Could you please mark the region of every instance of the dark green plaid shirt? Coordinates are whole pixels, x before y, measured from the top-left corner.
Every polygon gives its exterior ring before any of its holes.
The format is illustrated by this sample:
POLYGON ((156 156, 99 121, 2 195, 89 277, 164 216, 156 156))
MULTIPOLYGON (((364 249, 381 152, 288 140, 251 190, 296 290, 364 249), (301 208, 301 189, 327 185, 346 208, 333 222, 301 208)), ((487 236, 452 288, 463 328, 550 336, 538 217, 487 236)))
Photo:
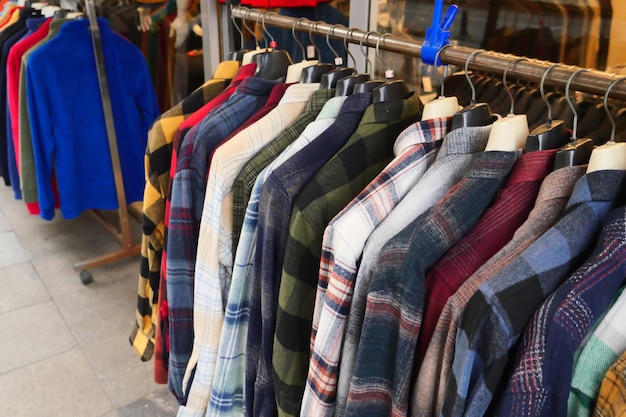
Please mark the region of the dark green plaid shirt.
POLYGON ((342 149, 320 170, 300 193, 294 202, 281 280, 273 357, 274 383, 279 415, 284 417, 299 415, 308 369, 313 311, 320 263, 322 239, 325 228, 332 218, 352 200, 393 159, 393 145, 398 134, 412 123, 419 122, 421 114, 421 105, 418 96, 414 95, 406 100, 373 104, 367 108, 357 130, 342 149))

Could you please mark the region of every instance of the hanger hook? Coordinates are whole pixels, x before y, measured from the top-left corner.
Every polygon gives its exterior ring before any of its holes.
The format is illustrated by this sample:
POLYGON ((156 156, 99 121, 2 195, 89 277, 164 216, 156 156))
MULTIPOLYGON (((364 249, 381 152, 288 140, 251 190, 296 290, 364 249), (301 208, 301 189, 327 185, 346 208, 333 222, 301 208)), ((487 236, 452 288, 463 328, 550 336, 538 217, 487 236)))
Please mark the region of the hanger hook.
POLYGON ((349 35, 351 38, 353 33, 356 29, 354 28, 349 28, 351 29, 346 28, 346 33, 344 37, 344 48, 347 54, 346 65, 347 67, 349 63, 348 59, 348 55, 352 60, 353 61, 355 68, 356 66, 356 61, 354 55, 350 52, 347 39, 349 35))
POLYGON ((578 118, 578 114, 576 109, 574 105, 571 100, 570 93, 570 89, 571 83, 575 76, 583 72, 589 72, 589 69, 579 69, 572 74, 569 78, 566 84, 565 91, 565 97, 568 104, 572 110, 574 115, 573 126, 573 130, 572 141, 575 141, 577 138, 578 118))
POLYGON ((448 65, 441 65, 444 66, 444 73, 443 75, 439 73, 438 69, 437 62, 440 62, 439 59, 440 54, 443 50, 452 45, 446 44, 448 45, 444 45, 436 52, 434 60, 435 64, 433 66, 438 77, 440 82, 440 97, 444 97, 445 95, 444 87, 445 81, 446 76, 447 78, 447 71, 448 65))
POLYGON ((334 34, 334 31, 335 27, 339 26, 339 24, 335 24, 329 29, 326 35, 326 42, 328 46, 332 52, 335 56, 335 63, 337 63, 337 58, 341 58, 340 57, 336 50, 331 46, 330 42, 329 37, 332 31, 334 34))
POLYGON ((303 61, 306 60, 306 54, 304 46, 300 41, 295 34, 295 29, 296 25, 300 24, 303 20, 307 20, 306 18, 302 17, 301 16, 292 26, 291 32, 294 40, 300 48, 302 52, 303 60, 303 61))
POLYGON ((245 14, 243 21, 243 24, 245 27, 255 40, 255 44, 257 49, 259 49, 259 44, 254 31, 248 26, 246 22, 252 10, 250 9, 248 9, 245 14))
POLYGON ((376 54, 378 58, 383 64, 386 68, 385 72, 385 76, 389 82, 393 77, 393 72, 389 66, 384 60, 380 54, 379 47, 381 40, 390 35, 389 33, 385 33, 385 34, 379 36, 379 39, 377 40, 376 47, 376 54))
POLYGON ((621 82, 626 80, 626 76, 613 81, 611 85, 608 88, 604 97, 604 108, 612 126, 611 134, 610 136, 609 143, 614 144, 615 142, 616 124, 608 105, 608 101, 610 93, 614 86, 621 82))
POLYGON ((476 103, 476 89, 469 75, 469 64, 472 59, 478 54, 486 52, 485 50, 481 49, 475 51, 471 54, 470 55, 466 61, 464 69, 465 71, 465 76, 468 82, 472 92, 470 106, 474 106, 476 103))
POLYGON ((274 12, 271 11, 263 13, 262 18, 262 26, 264 33, 265 33, 269 36, 270 40, 270 48, 274 48, 277 46, 273 46, 271 45, 276 45, 275 39, 272 35, 267 29, 265 24, 265 20, 267 16, 268 15, 277 14, 274 12))
POLYGON ((540 83, 540 92, 542 99, 546 105, 547 111, 547 118, 546 125, 549 129, 552 125, 552 107, 549 102, 546 95, 545 90, 545 81, 549 73, 555 68, 561 66, 560 62, 552 65, 546 69, 543 74, 540 83))
POLYGON ((312 37, 312 32, 314 28, 317 32, 317 27, 320 22, 318 21, 311 25, 309 29, 309 39, 311 43, 315 49, 317 56, 318 60, 321 60, 321 51, 317 45, 314 41, 312 37))
MULTIPOLYGON (((257 28, 259 23, 259 19, 260 19, 262 15, 259 11, 255 20, 255 32, 253 32, 253 36, 254 36, 257 49, 260 49, 260 43, 256 35, 256 28, 257 28)), ((263 33, 263 40, 265 40, 265 37, 263 33)))
POLYGON ((361 51, 363 54, 366 60, 366 65, 365 72, 367 72, 368 66, 369 63, 369 68, 371 72, 373 69, 373 64, 371 60, 369 58, 367 52, 363 47, 363 41, 368 39, 369 35, 377 32, 374 31, 369 31, 364 34, 359 43, 361 51))
POLYGON ((233 24, 233 25, 240 35, 241 43, 243 47, 244 38, 242 30, 241 30, 237 24, 234 16, 232 12, 233 7, 231 4, 231 10, 230 17, 233 24))
POLYGON ((511 104, 510 107, 510 115, 514 114, 514 98, 507 84, 507 74, 510 68, 515 64, 519 62, 526 61, 528 61, 528 59, 523 57, 514 60, 509 63, 506 67, 504 71, 503 78, 503 84, 506 91, 510 99, 511 104))

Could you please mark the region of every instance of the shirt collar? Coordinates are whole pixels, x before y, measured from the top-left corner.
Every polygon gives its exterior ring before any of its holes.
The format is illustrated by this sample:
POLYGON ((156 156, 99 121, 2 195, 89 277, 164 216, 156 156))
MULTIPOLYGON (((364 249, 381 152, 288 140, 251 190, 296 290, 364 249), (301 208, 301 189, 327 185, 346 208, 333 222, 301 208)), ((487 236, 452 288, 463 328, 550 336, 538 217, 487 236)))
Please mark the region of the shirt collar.
POLYGON ((622 241, 626 240, 626 207, 621 206, 609 213, 605 219, 601 234, 601 238, 597 241, 608 240, 615 240, 622 241))
POLYGON ((507 185, 511 185, 528 182, 542 181, 552 169, 554 159, 557 149, 552 150, 543 150, 525 153, 518 159, 513 169, 507 182, 507 185))
POLYGON ((26 25, 29 31, 33 32, 40 28, 48 19, 44 17, 40 17, 42 18, 30 18, 26 20, 26 25))
POLYGON ((488 140, 491 129, 491 125, 487 126, 481 127, 466 127, 453 130, 444 137, 442 145, 437 158, 447 155, 458 154, 472 154, 484 151, 488 140))
POLYGON ((420 113, 422 106, 419 98, 417 94, 412 94, 408 99, 395 101, 372 103, 365 111, 359 126, 375 123, 388 123, 401 120, 420 113))
POLYGON ((237 88, 235 94, 243 94, 251 96, 268 97, 272 90, 275 85, 280 84, 280 80, 268 80, 263 78, 257 77, 249 77, 244 79, 241 84, 237 88))
POLYGON ((237 85, 241 83, 245 79, 253 76, 256 69, 256 63, 250 63, 239 68, 237 72, 231 82, 231 85, 237 85))
POLYGON ((603 171, 596 171, 586 174, 579 179, 576 184, 567 205, 566 210, 570 210, 572 206, 593 201, 612 201, 617 199, 622 192, 624 180, 626 177, 626 171, 616 170, 605 170, 603 171))
POLYGON ((437 118, 426 120, 415 123, 406 128, 397 138, 394 144, 394 155, 398 156, 408 148, 419 143, 425 143, 438 141, 443 139, 448 132, 450 128, 452 117, 447 117, 445 118, 437 118))
POLYGON ((508 174, 521 154, 521 150, 509 152, 503 151, 490 151, 481 153, 473 160, 470 168, 465 177, 470 178, 498 179, 508 174))
POLYGON ((365 110, 371 103, 372 95, 368 92, 353 94, 347 97, 338 115, 337 116, 338 118, 344 114, 353 113, 358 113, 363 114, 365 110))
POLYGON ((535 203, 535 207, 539 204, 550 200, 568 198, 571 196, 574 186, 578 179, 585 174, 586 166, 573 166, 569 167, 564 167, 552 172, 543 180, 535 203))
POLYGON ((304 113, 308 113, 319 114, 322 109, 327 101, 335 95, 335 89, 319 89, 314 91, 305 108, 304 113))
POLYGON ((348 96, 341 96, 337 97, 333 97, 328 100, 324 105, 318 115, 316 120, 320 120, 330 118, 336 118, 338 115, 342 107, 348 96))
POLYGON ((274 86, 264 106, 269 106, 274 107, 278 104, 284 95, 290 84, 281 83, 274 86))
POLYGON ((319 83, 297 83, 289 86, 286 91, 280 102, 281 103, 305 103, 309 101, 313 93, 314 92, 319 89, 319 83))

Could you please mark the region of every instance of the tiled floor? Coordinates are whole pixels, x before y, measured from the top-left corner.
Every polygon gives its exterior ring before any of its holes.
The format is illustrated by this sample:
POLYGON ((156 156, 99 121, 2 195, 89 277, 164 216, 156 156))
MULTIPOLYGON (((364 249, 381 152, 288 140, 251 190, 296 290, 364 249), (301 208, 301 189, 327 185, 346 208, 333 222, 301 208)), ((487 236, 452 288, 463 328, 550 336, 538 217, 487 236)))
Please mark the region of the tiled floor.
POLYGON ((15 201, 9 189, 0 186, 0 416, 33 417, 167 417, 176 415, 176 402, 165 386, 154 384, 152 376, 152 362, 141 362, 129 344, 128 338, 134 319, 138 270, 138 257, 93 269, 94 282, 87 286, 82 285, 73 266, 74 262, 90 258, 120 248, 117 243, 89 214, 70 221, 59 219, 49 222, 28 214, 22 202, 15 201))

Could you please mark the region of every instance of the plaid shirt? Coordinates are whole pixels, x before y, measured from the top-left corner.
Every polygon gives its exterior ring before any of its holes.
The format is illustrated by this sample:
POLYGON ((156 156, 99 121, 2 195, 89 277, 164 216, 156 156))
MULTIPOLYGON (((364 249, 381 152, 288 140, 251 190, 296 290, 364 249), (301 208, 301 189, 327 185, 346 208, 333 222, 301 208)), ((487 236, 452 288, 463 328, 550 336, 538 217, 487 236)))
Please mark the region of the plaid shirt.
POLYGON ((415 369, 419 369, 438 319, 448 298, 454 294, 465 280, 510 241, 516 231, 526 219, 534 204, 542 182, 552 169, 556 150, 524 153, 516 163, 506 184, 498 193, 492 206, 484 214, 474 228, 428 271, 425 283, 426 292, 423 319, 419 337, 415 369))
POLYGON ((499 401, 498 414, 516 416, 522 413, 541 415, 552 413, 559 415, 567 415, 567 402, 573 369, 574 354, 590 330, 608 308, 626 276, 626 237, 625 208, 620 208, 609 214, 592 256, 570 277, 554 291, 535 313, 524 331, 524 336, 518 352, 514 370, 510 377, 505 391, 499 401))
POLYGON ((316 138, 332 124, 346 97, 334 97, 327 102, 315 121, 309 124, 295 141, 291 144, 271 163, 260 173, 255 182, 247 207, 240 240, 236 252, 231 283, 222 330, 215 373, 215 379, 212 390, 207 415, 224 416, 228 415, 239 416, 244 412, 245 357, 248 328, 250 289, 252 277, 257 234, 257 226, 259 199, 263 185, 273 171, 316 138), (319 118, 325 112, 325 117, 319 118))
POLYGON ((202 207, 204 203, 209 157, 214 148, 235 129, 264 104, 275 82, 252 77, 246 79, 223 105, 216 109, 186 136, 179 152, 176 171, 172 186, 169 230, 167 248, 167 290, 169 311, 170 339, 169 373, 168 384, 181 403, 185 402, 185 388, 188 380, 183 381, 183 376, 189 360, 190 349, 194 334, 191 326, 194 297, 193 293, 196 252, 202 207))
POLYGON ((575 166, 561 169, 549 174, 543 182, 533 209, 524 223, 515 233, 511 241, 472 275, 447 301, 442 311, 422 362, 412 396, 412 416, 438 416, 442 406, 454 355, 456 335, 462 312, 467 302, 475 292, 479 285, 494 275, 514 259, 540 236, 557 222, 566 206, 576 182, 585 172, 586 166, 575 166))
POLYGON ((274 378, 279 415, 284 417, 299 415, 308 366, 310 349, 309 344, 316 286, 318 276, 322 237, 326 225, 344 207, 390 162, 393 156, 393 145, 390 138, 395 138, 409 125, 419 120, 421 105, 417 96, 413 95, 409 99, 401 101, 376 103, 366 110, 359 128, 346 144, 311 180, 301 191, 294 202, 289 230, 289 238, 286 246, 280 287, 273 358, 274 378))
POLYGON ((606 373, 614 362, 618 360, 626 351, 626 328, 622 319, 626 316, 626 294, 622 289, 616 296, 615 302, 603 318, 578 356, 573 374, 568 401, 568 416, 586 417, 591 415, 594 407, 606 373))
POLYGON ((173 139, 180 123, 196 110, 222 92, 225 86, 225 80, 213 79, 156 120, 149 132, 145 158, 146 183, 143 202, 143 230, 136 316, 135 328, 131 332, 130 343, 145 362, 151 358, 154 348, 154 335, 158 311, 157 300, 160 279, 161 257, 164 241, 165 200, 169 184, 169 174, 173 139))
POLYGON ((282 132, 279 136, 269 143, 245 165, 235 180, 233 187, 233 220, 232 247, 237 248, 242 225, 246 209, 252 188, 260 172, 268 165, 289 145, 301 134, 309 123, 313 122, 325 104, 330 98, 334 97, 335 89, 322 89, 314 92, 302 115, 282 132))
POLYGON ((359 93, 347 97, 334 123, 314 141, 275 170, 268 178, 261 192, 259 204, 258 232, 252 282, 250 290, 250 314, 246 355, 246 411, 255 416, 275 415, 277 413, 273 382, 272 358, 279 287, 285 247, 288 237, 288 222, 285 220, 290 218, 293 199, 317 172, 348 140, 357 128, 367 107, 371 101, 371 93, 359 93))
POLYGON ((311 349, 312 353, 301 411, 301 415, 333 415, 341 344, 359 259, 367 237, 417 182, 432 163, 449 128, 451 118, 424 120, 407 128, 398 136, 394 150, 395 158, 357 197, 332 220, 326 228, 324 234, 311 337, 311 349))
POLYGON ((406 416, 408 409, 409 387, 412 365, 419 332, 424 299, 425 270, 432 265, 476 223, 504 182, 521 152, 492 152, 481 153, 474 161, 468 172, 437 204, 431 212, 418 218, 386 244, 381 253, 371 281, 367 297, 367 305, 354 373, 351 383, 345 416, 370 415, 406 416))
POLYGON ((371 276, 371 270, 375 265, 380 251, 385 243, 428 209, 435 205, 454 183, 458 182, 466 172, 474 158, 484 150, 490 133, 491 126, 457 129, 447 134, 444 139, 435 161, 418 182, 370 235, 364 248, 355 283, 351 307, 348 316, 348 325, 345 332, 337 389, 336 412, 337 417, 344 416, 351 378, 353 373, 363 320, 367 293, 371 276))
POLYGON ((624 354, 610 367, 605 376, 599 391, 597 402, 593 415, 595 417, 618 417, 623 416, 623 413, 626 408, 626 354, 624 354))
POLYGON ((453 366, 442 411, 443 416, 475 415, 486 412, 500 380, 508 358, 508 354, 533 312, 556 286, 581 263, 581 257, 585 255, 600 227, 600 223, 611 209, 620 196, 626 172, 620 171, 597 171, 584 176, 577 183, 563 218, 498 274, 480 286, 465 308, 457 339, 453 366))
POLYGON ((229 290, 232 265, 231 229, 232 221, 232 185, 236 176, 248 160, 254 156, 260 149, 276 137, 303 112, 306 104, 318 86, 314 84, 300 84, 290 86, 283 96, 278 106, 255 124, 244 130, 216 149, 209 172, 199 234, 193 296, 193 349, 185 375, 187 401, 179 410, 179 416, 197 416, 205 414, 211 392, 217 355, 224 316, 224 312, 229 290))

